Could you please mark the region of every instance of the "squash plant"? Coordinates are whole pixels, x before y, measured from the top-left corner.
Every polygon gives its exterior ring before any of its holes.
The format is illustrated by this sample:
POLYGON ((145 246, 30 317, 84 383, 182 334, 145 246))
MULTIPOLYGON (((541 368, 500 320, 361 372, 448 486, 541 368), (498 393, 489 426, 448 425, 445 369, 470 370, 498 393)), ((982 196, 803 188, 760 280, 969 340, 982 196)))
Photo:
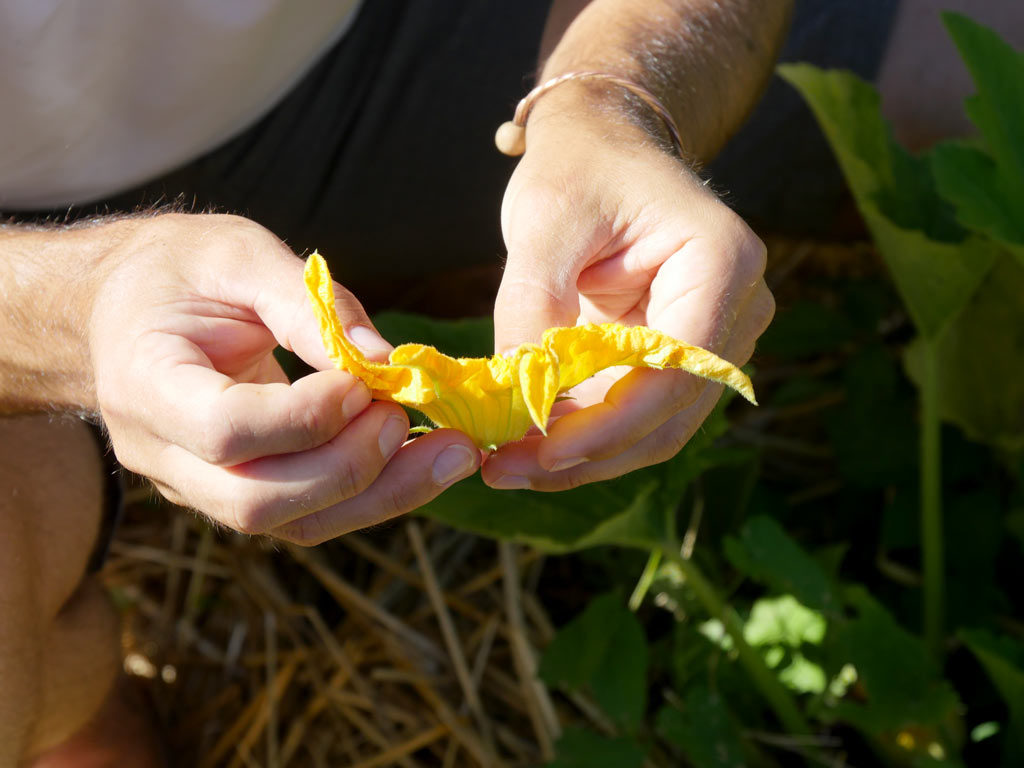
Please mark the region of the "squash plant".
POLYGON ((1024 391, 1020 384, 1020 362, 1024 355, 1024 57, 987 29, 960 15, 948 13, 942 17, 975 82, 978 92, 967 101, 966 110, 980 133, 976 139, 944 143, 924 156, 912 156, 895 143, 880 113, 878 93, 849 72, 823 72, 809 65, 783 65, 779 73, 805 97, 831 144, 858 205, 920 336, 907 352, 907 366, 920 391, 921 528, 925 587, 924 630, 929 651, 939 658, 943 642, 943 539, 941 502, 940 421, 943 417, 962 426, 970 436, 1018 452, 1024 445, 1024 391))

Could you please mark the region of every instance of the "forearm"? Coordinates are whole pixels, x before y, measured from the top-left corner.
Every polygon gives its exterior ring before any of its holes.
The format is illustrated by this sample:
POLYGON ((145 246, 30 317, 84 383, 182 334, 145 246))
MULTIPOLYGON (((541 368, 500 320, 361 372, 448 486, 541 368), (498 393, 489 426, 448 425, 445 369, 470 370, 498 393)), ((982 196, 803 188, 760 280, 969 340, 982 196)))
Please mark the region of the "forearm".
POLYGON ((50 410, 95 413, 97 409, 88 345, 88 324, 95 288, 103 273, 104 255, 133 226, 131 221, 114 221, 104 224, 75 227, 0 225, 0 297, 3 307, 0 319, 0 414, 24 413, 50 410))
MULTIPOLYGON (((707 162, 741 125, 765 84, 787 30, 792 0, 593 0, 572 21, 542 68, 541 81, 575 69, 610 72, 639 83, 656 95, 676 119, 687 154, 697 162, 707 162)), ((539 101, 534 112, 538 125, 557 110, 585 119, 595 114, 595 108, 636 108, 615 86, 578 83, 559 87, 539 101)), ((640 109, 637 113, 656 131, 658 124, 640 109)), ((556 35, 549 27, 545 36, 556 35)))

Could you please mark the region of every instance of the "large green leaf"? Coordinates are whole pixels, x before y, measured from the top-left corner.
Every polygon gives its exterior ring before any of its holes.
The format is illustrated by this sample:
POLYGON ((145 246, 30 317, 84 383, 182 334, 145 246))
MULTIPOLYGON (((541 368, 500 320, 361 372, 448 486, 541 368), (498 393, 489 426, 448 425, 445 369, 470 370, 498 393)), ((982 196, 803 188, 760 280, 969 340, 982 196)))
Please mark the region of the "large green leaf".
POLYGON ((680 750, 688 762, 697 768, 744 768, 747 764, 745 757, 740 729, 732 718, 726 705, 720 694, 701 686, 694 686, 686 694, 684 711, 668 706, 661 708, 656 719, 656 728, 660 736, 680 750))
POLYGON ((898 289, 920 333, 934 339, 967 303, 995 259, 992 245, 978 237, 964 237, 946 204, 935 191, 928 164, 908 154, 892 140, 889 129, 880 114, 878 91, 849 72, 826 72, 805 64, 780 65, 780 75, 798 89, 806 99, 831 144, 861 212, 889 268, 898 289))
POLYGON ((376 327, 387 340, 396 346, 403 343, 419 343, 433 346, 449 356, 462 357, 486 357, 493 354, 493 321, 490 317, 470 318, 459 320, 440 320, 417 314, 389 311, 374 315, 373 320, 376 327))
POLYGON ((1017 52, 993 31, 959 14, 945 13, 943 20, 974 80, 978 92, 966 101, 966 112, 981 134, 981 142, 956 142, 938 148, 932 159, 938 187, 943 197, 954 204, 959 221, 965 226, 984 233, 1008 246, 1024 264, 1024 54, 1017 52))
POLYGON ((727 537, 724 546, 726 556, 737 569, 779 593, 792 595, 801 603, 810 608, 823 611, 838 610, 838 605, 829 581, 819 564, 796 543, 774 519, 764 516, 757 516, 748 520, 742 529, 738 538, 727 537))
POLYGON ((572 690, 589 689, 602 709, 614 722, 628 730, 635 730, 642 722, 646 704, 647 642, 641 625, 635 615, 627 609, 619 595, 607 594, 593 599, 582 613, 560 629, 542 657, 538 674, 548 685, 563 687, 572 690))
POLYGON ((840 654, 838 661, 854 665, 863 691, 863 700, 844 699, 836 704, 836 715, 873 736, 880 737, 906 728, 931 730, 937 735, 958 709, 959 701, 951 686, 939 677, 939 672, 931 661, 921 640, 900 627, 890 614, 861 587, 848 589, 847 600, 857 611, 856 619, 834 623, 836 647, 840 654))
POLYGON ((476 476, 453 486, 417 512, 482 535, 528 543, 550 552, 561 553, 604 544, 614 544, 650 550, 661 546, 674 536, 672 529, 676 509, 683 493, 691 481, 707 468, 747 460, 750 453, 712 445, 728 426, 720 403, 698 432, 676 457, 665 463, 636 471, 615 479, 557 493, 526 491, 501 491, 490 489, 476 476))
POLYGON ((1018 766, 1024 764, 1024 645, 1010 639, 997 637, 985 631, 977 630, 960 633, 966 644, 981 664, 1008 707, 1010 718, 1008 727, 1004 730, 1005 738, 1002 765, 1007 766, 1018 766))
POLYGON ((863 488, 881 488, 888 487, 915 473, 919 458, 916 424, 914 420, 913 393, 905 384, 898 357, 879 341, 862 346, 845 362, 842 377, 846 397, 843 405, 826 414, 825 421, 840 472, 852 485, 863 488))
MULTIPOLYGON (((1004 255, 965 309, 936 343, 937 349, 940 407, 943 418, 959 426, 973 440, 1001 447, 1012 452, 1024 450, 1024 298, 1024 266, 1004 255)), ((923 379, 925 342, 918 339, 906 349, 905 362, 909 375, 920 386, 923 379)))
POLYGON ((556 745, 557 759, 553 762, 547 764, 545 768, 641 768, 646 758, 646 750, 635 741, 623 738, 612 738, 579 728, 566 728, 556 745))

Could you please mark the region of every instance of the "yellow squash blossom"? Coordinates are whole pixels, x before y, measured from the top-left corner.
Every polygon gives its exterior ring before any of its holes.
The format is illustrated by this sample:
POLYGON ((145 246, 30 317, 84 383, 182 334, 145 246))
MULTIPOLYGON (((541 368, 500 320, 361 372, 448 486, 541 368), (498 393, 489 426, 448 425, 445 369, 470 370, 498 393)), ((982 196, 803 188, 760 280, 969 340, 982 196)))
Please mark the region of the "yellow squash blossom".
POLYGON ((541 344, 522 343, 512 354, 480 358, 453 358, 422 344, 404 344, 394 349, 387 363, 371 362, 348 340, 336 312, 333 284, 324 259, 316 252, 306 262, 304 277, 328 356, 337 367, 361 379, 372 391, 375 398, 393 401, 419 410, 439 426, 456 428, 470 436, 482 449, 493 450, 504 443, 520 439, 533 424, 544 433, 550 412, 558 396, 605 368, 623 365, 653 368, 677 368, 728 385, 756 405, 750 379, 734 365, 701 348, 685 344, 648 327, 608 324, 553 328, 544 332, 541 344))

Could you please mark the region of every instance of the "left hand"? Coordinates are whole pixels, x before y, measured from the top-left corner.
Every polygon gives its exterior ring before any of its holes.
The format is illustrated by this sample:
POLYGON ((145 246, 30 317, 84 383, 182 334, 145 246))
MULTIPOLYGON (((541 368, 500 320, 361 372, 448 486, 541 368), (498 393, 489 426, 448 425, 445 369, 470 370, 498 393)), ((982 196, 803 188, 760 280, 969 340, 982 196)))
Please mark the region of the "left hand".
MULTIPOLYGON (((665 152, 639 127, 565 115, 535 116, 531 120, 526 153, 514 172, 504 198, 501 220, 509 257, 495 306, 496 351, 506 352, 523 342, 537 342, 547 327, 608 322, 650 326, 687 343, 707 348, 738 366, 747 362, 774 313, 774 301, 764 281, 765 246, 738 216, 719 200, 683 162, 665 152)), ((671 458, 681 449, 714 407, 722 387, 681 371, 611 369, 573 389, 574 400, 558 403, 546 438, 536 433, 504 447, 487 459, 481 474, 491 487, 561 490, 618 476, 671 458)))

